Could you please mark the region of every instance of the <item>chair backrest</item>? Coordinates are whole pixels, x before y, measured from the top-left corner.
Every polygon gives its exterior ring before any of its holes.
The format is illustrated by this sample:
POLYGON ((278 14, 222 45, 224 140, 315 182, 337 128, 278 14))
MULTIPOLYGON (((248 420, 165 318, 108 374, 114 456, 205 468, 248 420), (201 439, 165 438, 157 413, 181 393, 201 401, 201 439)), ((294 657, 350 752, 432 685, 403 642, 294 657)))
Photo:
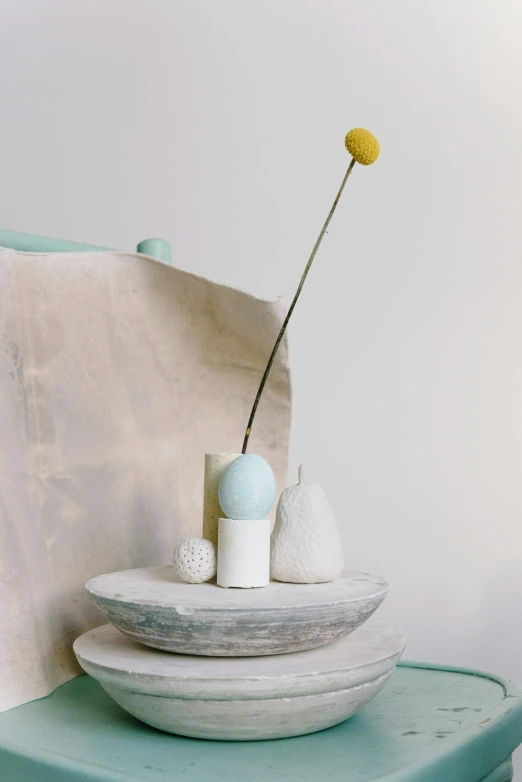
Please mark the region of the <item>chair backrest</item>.
MULTIPOLYGON (((111 248, 108 248, 51 238, 0 229, 0 246, 24 252, 63 252, 104 251, 111 248)), ((137 252, 153 257, 163 262, 170 264, 172 260, 170 244, 165 240, 157 238, 152 238, 141 241, 137 246, 137 252)))

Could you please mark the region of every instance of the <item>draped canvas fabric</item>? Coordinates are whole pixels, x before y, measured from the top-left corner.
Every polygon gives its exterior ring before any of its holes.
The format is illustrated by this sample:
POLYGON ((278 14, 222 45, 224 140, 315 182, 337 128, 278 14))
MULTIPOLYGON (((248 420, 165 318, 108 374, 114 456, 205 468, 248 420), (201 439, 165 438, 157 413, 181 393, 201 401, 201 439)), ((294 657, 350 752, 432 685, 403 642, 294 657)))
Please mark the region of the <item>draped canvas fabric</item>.
MULTIPOLYGON (((186 536, 201 536, 204 452, 240 452, 247 419, 264 366, 284 317, 284 304, 260 300, 140 255, 113 252, 32 254, 0 249, 0 712, 44 695, 80 672, 70 646, 78 635, 103 621, 84 592, 85 581, 96 575, 125 568, 170 562, 176 543, 186 536)), ((271 462, 280 491, 285 485, 290 412, 290 387, 286 345, 283 341, 259 408, 248 449, 271 462)))

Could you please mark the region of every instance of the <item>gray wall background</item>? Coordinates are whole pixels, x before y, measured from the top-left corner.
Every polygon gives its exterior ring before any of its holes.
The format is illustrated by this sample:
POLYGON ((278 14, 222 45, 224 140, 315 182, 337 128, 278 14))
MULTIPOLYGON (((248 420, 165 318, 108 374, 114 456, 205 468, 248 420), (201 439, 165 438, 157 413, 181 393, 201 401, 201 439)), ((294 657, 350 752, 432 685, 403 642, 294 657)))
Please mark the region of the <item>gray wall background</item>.
POLYGON ((296 310, 290 332, 294 383, 294 415, 291 451, 292 483, 299 463, 328 491, 341 527, 348 566, 385 575, 394 587, 380 617, 400 626, 409 637, 408 656, 488 669, 522 681, 520 608, 522 588, 522 267, 521 260, 522 132, 522 9, 518 0, 400 0, 365 3, 336 0, 3 0, 0 9, 0 92, 2 148, 0 218, 1 227, 127 249, 151 234, 171 240, 175 265, 266 297, 291 297, 349 160, 342 143, 351 126, 369 127, 381 141, 381 157, 374 166, 355 170, 296 310))

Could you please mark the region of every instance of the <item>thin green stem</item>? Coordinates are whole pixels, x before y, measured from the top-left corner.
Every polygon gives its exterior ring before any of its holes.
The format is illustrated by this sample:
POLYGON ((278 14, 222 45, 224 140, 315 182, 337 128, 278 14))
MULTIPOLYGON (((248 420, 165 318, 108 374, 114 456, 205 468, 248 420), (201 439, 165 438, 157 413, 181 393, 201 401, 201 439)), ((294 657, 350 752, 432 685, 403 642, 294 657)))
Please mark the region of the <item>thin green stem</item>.
POLYGON ((242 454, 245 454, 257 408, 269 374, 279 347, 309 271, 316 254, 339 201, 348 178, 352 171, 356 161, 352 158, 339 190, 313 249, 303 274, 297 290, 284 321, 276 341, 260 383, 249 419, 244 439, 242 450, 242 454))

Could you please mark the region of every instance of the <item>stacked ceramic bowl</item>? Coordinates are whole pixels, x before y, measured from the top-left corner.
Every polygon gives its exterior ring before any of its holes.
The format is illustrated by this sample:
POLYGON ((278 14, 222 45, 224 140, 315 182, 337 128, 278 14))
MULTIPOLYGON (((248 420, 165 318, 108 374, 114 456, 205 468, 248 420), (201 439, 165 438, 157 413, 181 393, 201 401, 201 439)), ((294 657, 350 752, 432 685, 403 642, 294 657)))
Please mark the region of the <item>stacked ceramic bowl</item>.
POLYGON ((404 648, 406 639, 397 631, 366 622, 387 595, 388 585, 383 578, 346 570, 337 581, 323 584, 298 584, 271 582, 267 588, 246 590, 220 589, 216 583, 190 584, 179 581, 172 567, 158 567, 118 572, 97 577, 86 585, 91 598, 110 624, 93 629, 76 640, 74 650, 83 669, 97 679, 113 699, 136 718, 165 731, 199 738, 229 740, 250 740, 280 738, 314 732, 342 722, 364 706, 387 682, 404 648))

